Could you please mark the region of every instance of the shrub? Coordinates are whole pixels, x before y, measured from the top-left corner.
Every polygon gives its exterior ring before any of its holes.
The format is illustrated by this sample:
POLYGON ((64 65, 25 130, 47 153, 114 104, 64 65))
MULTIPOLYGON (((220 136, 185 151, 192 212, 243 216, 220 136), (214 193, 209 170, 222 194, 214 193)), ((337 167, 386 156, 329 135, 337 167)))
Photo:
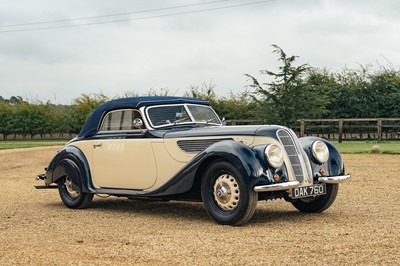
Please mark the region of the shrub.
POLYGON ((382 153, 381 149, 379 145, 376 145, 372 146, 372 147, 370 151, 371 154, 380 154, 382 153))

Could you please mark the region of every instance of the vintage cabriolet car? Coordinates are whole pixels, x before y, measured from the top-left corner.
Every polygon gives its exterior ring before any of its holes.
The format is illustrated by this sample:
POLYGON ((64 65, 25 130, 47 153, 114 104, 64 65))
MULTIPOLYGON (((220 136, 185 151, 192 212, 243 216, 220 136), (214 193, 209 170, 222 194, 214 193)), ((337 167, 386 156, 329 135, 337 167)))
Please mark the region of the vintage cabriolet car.
POLYGON ((272 125, 266 126, 225 126, 207 101, 197 99, 180 97, 136 97, 113 100, 100 106, 91 113, 78 136, 67 143, 65 147, 59 150, 46 169, 46 173, 37 176, 38 181, 43 179, 46 187, 56 182, 62 202, 69 208, 86 208, 95 194, 105 194, 133 199, 187 200, 202 201, 208 214, 217 222, 222 224, 239 225, 248 221, 254 214, 258 200, 282 198, 292 203, 294 207, 303 212, 321 212, 332 205, 338 192, 338 183, 350 178, 344 171, 344 165, 340 154, 336 148, 326 140, 313 137, 297 138, 293 131, 285 127, 272 125))

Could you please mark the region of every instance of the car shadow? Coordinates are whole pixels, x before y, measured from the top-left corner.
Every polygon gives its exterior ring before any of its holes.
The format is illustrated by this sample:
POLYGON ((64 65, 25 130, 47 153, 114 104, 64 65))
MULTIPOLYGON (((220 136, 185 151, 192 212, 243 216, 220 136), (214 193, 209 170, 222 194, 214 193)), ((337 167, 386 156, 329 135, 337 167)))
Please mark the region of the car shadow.
MULTIPOLYGON (((207 213, 202 203, 203 202, 171 201, 133 200, 130 200, 126 198, 119 198, 112 197, 104 199, 95 199, 88 208, 90 210, 99 211, 114 214, 144 215, 157 217, 158 216, 164 219, 169 218, 178 218, 182 221, 183 219, 189 221, 202 221, 212 223, 214 223, 207 213)), ((253 218, 245 225, 264 224, 275 224, 280 222, 293 220, 293 222, 297 222, 302 221, 306 222, 321 215, 326 216, 326 213, 309 214, 294 210, 281 210, 277 209, 271 210, 257 208, 253 218)), ((60 202, 55 203, 50 203, 51 206, 57 208, 67 208, 60 202)))
POLYGON ((200 202, 174 201, 165 201, 143 200, 132 200, 124 198, 114 199, 113 200, 103 199, 94 200, 91 204, 89 208, 103 211, 123 213, 128 212, 139 214, 137 213, 153 216, 160 216, 164 218, 173 217, 179 217, 180 219, 193 220, 199 221, 200 220, 208 221, 210 219, 202 203, 200 202))
POLYGON ((293 220, 294 222, 298 222, 300 220, 307 220, 309 216, 310 217, 317 214, 309 214, 303 213, 297 210, 275 210, 271 211, 267 210, 256 210, 256 211, 253 217, 250 221, 250 223, 257 224, 267 224, 271 223, 275 224, 278 222, 288 221, 293 220))

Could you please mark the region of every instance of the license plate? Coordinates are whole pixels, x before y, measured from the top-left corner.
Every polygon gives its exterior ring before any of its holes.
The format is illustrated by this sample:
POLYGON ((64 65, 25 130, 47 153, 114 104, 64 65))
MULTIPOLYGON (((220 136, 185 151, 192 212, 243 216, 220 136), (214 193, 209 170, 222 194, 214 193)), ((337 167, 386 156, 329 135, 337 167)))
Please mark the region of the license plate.
POLYGON ((317 184, 315 185, 303 187, 297 187, 292 189, 291 194, 291 198, 295 199, 300 198, 310 197, 322 195, 326 194, 326 184, 317 184))

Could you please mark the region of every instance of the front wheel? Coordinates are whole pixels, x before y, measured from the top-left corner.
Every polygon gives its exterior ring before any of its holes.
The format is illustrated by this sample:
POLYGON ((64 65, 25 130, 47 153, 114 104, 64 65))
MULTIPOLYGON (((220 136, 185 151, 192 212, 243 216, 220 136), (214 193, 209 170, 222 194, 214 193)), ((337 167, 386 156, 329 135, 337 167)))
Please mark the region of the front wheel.
POLYGON ((85 208, 89 205, 93 198, 94 194, 86 193, 84 193, 79 190, 77 190, 73 188, 72 180, 69 176, 65 176, 67 177, 60 178, 58 182, 58 188, 60 196, 63 202, 68 208, 77 209, 85 208))
POLYGON ((338 191, 338 184, 326 184, 327 194, 310 198, 302 198, 292 202, 293 206, 302 212, 311 213, 317 213, 322 212, 327 209, 332 205, 336 198, 338 191))
POLYGON ((208 167, 202 180, 201 191, 202 200, 208 214, 217 222, 221 224, 234 225, 241 225, 251 219, 255 211, 257 203, 258 195, 253 189, 249 187, 241 173, 231 164, 225 161, 217 161, 208 167))

